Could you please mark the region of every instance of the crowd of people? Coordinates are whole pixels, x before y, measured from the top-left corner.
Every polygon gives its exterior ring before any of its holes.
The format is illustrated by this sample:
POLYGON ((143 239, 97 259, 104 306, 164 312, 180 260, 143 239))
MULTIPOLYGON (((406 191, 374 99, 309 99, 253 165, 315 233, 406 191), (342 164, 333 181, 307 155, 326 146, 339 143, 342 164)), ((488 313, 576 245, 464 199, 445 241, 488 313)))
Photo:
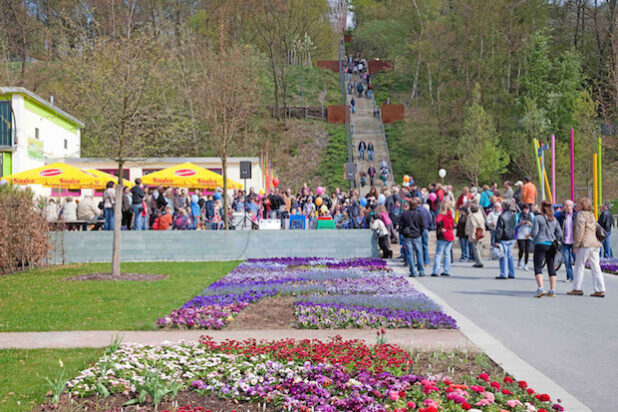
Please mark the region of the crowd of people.
POLYGON ((425 276, 425 267, 430 265, 428 246, 429 231, 435 231, 436 245, 431 276, 450 276, 452 258, 452 245, 457 236, 461 252, 459 262, 472 262, 475 268, 484 268, 483 247, 488 237, 492 257, 500 261, 500 270, 495 279, 502 280, 515 278, 514 244, 518 247, 517 270, 529 271, 529 256, 533 256, 532 266, 537 284, 536 297, 556 297, 556 268, 563 263, 567 273, 565 281, 574 283, 569 295, 582 295, 583 269, 587 266, 592 269, 594 297, 605 297, 605 287, 600 267, 600 257, 613 257, 609 242, 613 221, 609 201, 603 202, 598 220, 594 216, 590 199, 583 196, 575 202, 567 200, 561 205, 553 205, 545 199, 537 205, 538 193, 529 177, 517 182, 514 190, 507 180, 502 191, 496 183, 480 187, 466 186, 456 198, 450 186, 431 184, 426 188, 419 189, 412 179, 403 186, 384 190, 384 213, 378 209, 373 217, 382 223, 371 222, 371 226, 375 231, 384 257, 392 256, 391 246, 393 242, 399 243, 402 258, 412 277, 425 276), (543 273, 545 267, 549 277, 549 289, 544 288, 543 273))

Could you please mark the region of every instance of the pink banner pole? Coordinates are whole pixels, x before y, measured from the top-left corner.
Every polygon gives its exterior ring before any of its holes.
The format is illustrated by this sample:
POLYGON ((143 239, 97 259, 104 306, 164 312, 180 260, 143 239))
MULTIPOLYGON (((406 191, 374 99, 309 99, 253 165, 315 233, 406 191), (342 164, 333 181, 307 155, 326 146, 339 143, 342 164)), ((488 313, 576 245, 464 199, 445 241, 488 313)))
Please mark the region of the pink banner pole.
POLYGON ((574 163, 574 132, 573 128, 571 128, 570 133, 570 152, 571 174, 571 200, 575 202, 575 184, 574 163))
POLYGON ((552 198, 555 204, 558 203, 556 195, 556 186, 555 165, 555 135, 552 134, 551 139, 551 170, 552 182, 551 180, 552 188, 552 198))

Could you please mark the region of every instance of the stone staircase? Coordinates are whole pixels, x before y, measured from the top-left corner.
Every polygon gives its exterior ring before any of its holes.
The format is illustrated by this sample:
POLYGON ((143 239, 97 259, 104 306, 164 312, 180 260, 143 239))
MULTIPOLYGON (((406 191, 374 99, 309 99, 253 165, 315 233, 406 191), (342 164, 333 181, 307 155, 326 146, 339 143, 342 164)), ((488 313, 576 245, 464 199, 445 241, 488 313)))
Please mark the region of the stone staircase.
MULTIPOLYGON (((355 97, 356 112, 351 115, 351 127, 353 146, 354 158, 358 171, 367 171, 372 162, 377 172, 374 184, 379 193, 383 185, 379 177, 379 164, 385 159, 389 165, 390 173, 386 186, 389 187, 394 184, 392 174, 392 170, 387 152, 387 146, 380 118, 374 117, 374 112, 375 104, 373 99, 355 97), (358 146, 361 141, 365 141, 368 145, 371 141, 374 146, 374 152, 373 161, 369 162, 366 151, 364 160, 359 158, 358 146)), ((368 176, 366 187, 361 187, 359 194, 364 197, 369 191, 370 188, 368 176)), ((349 105, 352 96, 348 93, 347 99, 349 105)))

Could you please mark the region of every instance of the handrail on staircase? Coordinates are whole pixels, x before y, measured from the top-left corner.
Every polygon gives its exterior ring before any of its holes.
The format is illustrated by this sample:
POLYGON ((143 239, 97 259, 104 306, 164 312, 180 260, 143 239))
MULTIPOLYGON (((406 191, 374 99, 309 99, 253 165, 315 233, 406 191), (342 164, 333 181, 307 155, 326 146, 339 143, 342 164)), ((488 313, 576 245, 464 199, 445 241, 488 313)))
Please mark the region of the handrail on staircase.
MULTIPOLYGON (((388 143, 385 132, 384 125, 382 119, 382 114, 381 109, 378 113, 378 118, 381 128, 382 133, 382 137, 383 137, 386 149, 387 161, 389 169, 390 176, 394 185, 395 182, 395 177, 393 171, 392 164, 390 158, 388 143)), ((372 95, 372 99, 374 108, 374 114, 377 106, 374 95, 372 95)))

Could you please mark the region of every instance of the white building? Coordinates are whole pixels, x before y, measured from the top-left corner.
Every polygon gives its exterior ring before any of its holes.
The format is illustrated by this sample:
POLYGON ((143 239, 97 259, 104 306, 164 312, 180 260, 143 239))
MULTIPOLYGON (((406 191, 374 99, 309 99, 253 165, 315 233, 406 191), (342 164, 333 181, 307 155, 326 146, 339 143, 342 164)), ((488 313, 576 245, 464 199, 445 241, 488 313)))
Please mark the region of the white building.
POLYGON ((20 172, 45 165, 45 158, 76 158, 80 157, 81 137, 81 129, 85 126, 81 121, 54 105, 52 101, 48 101, 24 88, 18 87, 0 87, 0 177, 20 172))

